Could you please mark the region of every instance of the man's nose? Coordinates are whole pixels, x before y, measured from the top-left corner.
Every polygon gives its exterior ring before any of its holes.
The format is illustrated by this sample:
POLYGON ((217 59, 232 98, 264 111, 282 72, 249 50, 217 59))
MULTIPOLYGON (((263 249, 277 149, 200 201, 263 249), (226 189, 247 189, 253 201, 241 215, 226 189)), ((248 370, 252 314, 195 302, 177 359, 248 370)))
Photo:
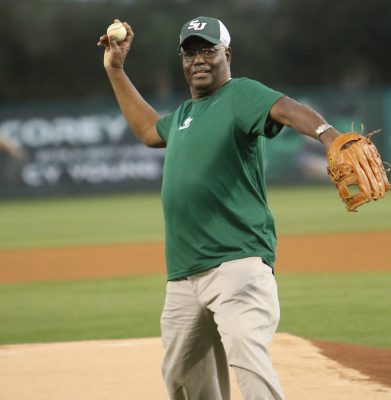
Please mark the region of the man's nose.
POLYGON ((205 60, 199 52, 197 52, 194 59, 194 64, 201 64, 205 63, 205 60))

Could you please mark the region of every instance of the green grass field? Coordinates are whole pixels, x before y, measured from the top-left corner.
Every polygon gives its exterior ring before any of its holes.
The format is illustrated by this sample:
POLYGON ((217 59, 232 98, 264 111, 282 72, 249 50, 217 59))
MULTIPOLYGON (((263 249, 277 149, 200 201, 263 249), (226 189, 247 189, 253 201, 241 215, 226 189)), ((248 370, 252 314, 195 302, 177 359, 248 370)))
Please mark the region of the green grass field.
MULTIPOLYGON (((163 304, 165 280, 163 276, 152 276, 70 282, 39 282, 24 284, 0 285, 0 344, 14 343, 71 341, 80 340, 159 336, 159 317, 163 304)), ((389 312, 391 305, 389 290, 391 283, 391 274, 323 274, 319 275, 291 274, 282 274, 277 277, 280 295, 281 311, 281 319, 279 331, 286 332, 305 337, 362 344, 378 347, 391 347, 390 324, 389 312)))
MULTIPOLYGON (((67 199, 52 199, 28 201, 0 201, 0 249, 19 248, 64 246, 86 244, 98 244, 155 241, 162 241, 164 230, 160 199, 156 193, 145 195, 121 195, 102 197, 86 197, 67 199)), ((391 230, 391 196, 376 203, 367 204, 356 213, 347 213, 333 186, 312 188, 277 188, 269 191, 269 203, 274 213, 278 232, 282 234, 322 233, 385 230, 391 230)))
MULTIPOLYGON (((0 285, 0 344, 155 336, 159 336, 159 316, 163 304, 165 276, 153 276, 58 282, 41 282, 0 285)), ((152 241, 163 241, 163 223, 159 197, 153 194, 24 201, 0 202, 0 249, 4 249, 152 241)), ((391 273, 373 274, 278 274, 277 279, 280 291, 281 319, 279 330, 305 337, 365 344, 378 347, 391 347, 391 320, 388 313, 391 308, 391 273)), ((389 198, 365 206, 357 213, 347 213, 332 187, 276 189, 270 191, 269 200, 276 218, 278 233, 293 234, 391 230, 391 203, 389 198)))

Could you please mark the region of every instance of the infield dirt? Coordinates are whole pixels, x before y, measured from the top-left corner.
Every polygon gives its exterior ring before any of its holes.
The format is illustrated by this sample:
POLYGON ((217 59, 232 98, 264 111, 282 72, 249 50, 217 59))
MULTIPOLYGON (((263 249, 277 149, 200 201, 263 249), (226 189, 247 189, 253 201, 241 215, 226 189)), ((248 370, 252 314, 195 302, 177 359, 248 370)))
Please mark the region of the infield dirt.
MULTIPOLYGON (((57 248, 44 248, 5 250, 0 251, 0 282, 19 282, 24 281, 74 279, 137 275, 160 274, 165 273, 164 244, 160 242, 142 243, 120 244, 100 246, 81 246, 57 248)), ((281 236, 278 241, 276 269, 277 273, 294 272, 382 272, 391 270, 391 260, 385 251, 391 243, 391 232, 371 232, 369 233, 343 233, 328 235, 305 235, 281 236), (370 251, 357 251, 357 249, 370 249, 370 251)))
MULTIPOLYGON (((64 399, 85 400, 115 399, 154 400, 167 399, 159 370, 162 351, 160 340, 156 338, 113 341, 0 346, 0 391, 2 400, 60 400, 64 399)), ((274 362, 288 399, 336 400, 340 399, 371 400, 391 399, 391 350, 320 341, 310 341, 287 334, 277 334, 273 340, 271 350, 274 362)), ((11 250, 0 251, 0 282, 14 282, 59 279, 72 279, 164 273, 164 247, 162 243, 142 243, 104 246, 11 250)), ((385 251, 391 242, 391 232, 363 233, 280 237, 278 247, 278 259, 276 267, 278 272, 349 272, 366 271, 379 272, 391 270, 391 261, 385 251), (357 252, 357 248, 371 250, 357 252)), ((233 379, 233 400, 241 399, 233 379)))

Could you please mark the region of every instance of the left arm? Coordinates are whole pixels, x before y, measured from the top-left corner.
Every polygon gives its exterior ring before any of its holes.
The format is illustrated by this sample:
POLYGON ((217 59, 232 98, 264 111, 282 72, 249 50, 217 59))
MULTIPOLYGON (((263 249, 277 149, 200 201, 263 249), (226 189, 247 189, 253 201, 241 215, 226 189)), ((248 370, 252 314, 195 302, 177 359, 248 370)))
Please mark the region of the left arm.
MULTIPOLYGON (((310 107, 297 102, 287 96, 284 96, 277 101, 272 107, 269 114, 271 119, 272 119, 283 125, 290 127, 300 133, 318 140, 318 136, 315 131, 321 125, 326 123, 323 117, 311 108, 310 107)), ((321 134, 319 140, 324 144, 326 148, 330 145, 334 138, 340 134, 340 133, 332 127, 321 134)))
MULTIPOLYGON (((377 200, 384 197, 386 191, 391 189, 383 163, 375 146, 370 139, 370 134, 365 137, 354 132, 342 135, 331 126, 318 138, 326 146, 327 162, 327 171, 331 178, 348 210, 353 212, 358 207, 372 200, 377 200)), ((317 139, 316 129, 321 125, 326 123, 323 117, 309 107, 299 103, 285 96, 276 101, 269 113, 269 118, 279 123, 290 127, 302 134, 312 137, 317 139)))

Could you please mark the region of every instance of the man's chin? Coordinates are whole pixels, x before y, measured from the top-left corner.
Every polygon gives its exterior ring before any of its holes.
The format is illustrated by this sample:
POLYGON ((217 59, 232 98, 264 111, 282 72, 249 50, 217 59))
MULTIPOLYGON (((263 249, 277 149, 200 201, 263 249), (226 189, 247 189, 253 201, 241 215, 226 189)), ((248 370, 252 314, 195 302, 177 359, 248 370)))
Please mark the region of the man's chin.
POLYGON ((192 81, 192 85, 193 89, 198 90, 206 90, 211 89, 212 85, 212 81, 210 79, 204 78, 193 78, 192 81))
POLYGON ((193 86, 202 86, 209 85, 211 84, 211 80, 209 76, 193 76, 192 80, 193 86))

